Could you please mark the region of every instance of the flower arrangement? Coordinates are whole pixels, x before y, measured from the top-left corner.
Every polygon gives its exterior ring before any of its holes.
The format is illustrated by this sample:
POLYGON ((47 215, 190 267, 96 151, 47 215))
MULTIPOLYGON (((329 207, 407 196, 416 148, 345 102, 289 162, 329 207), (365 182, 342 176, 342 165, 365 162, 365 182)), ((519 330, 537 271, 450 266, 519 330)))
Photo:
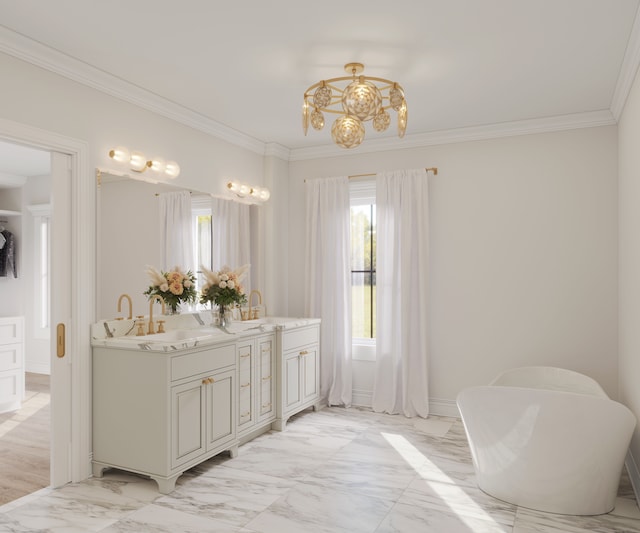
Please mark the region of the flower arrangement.
POLYGON ((241 283, 248 272, 250 265, 247 264, 235 270, 231 270, 227 265, 220 270, 216 272, 208 270, 205 266, 201 266, 205 281, 201 291, 200 302, 204 304, 208 302, 225 307, 236 304, 241 305, 247 301, 244 288, 241 283))
POLYGON ((149 276, 151 280, 151 284, 147 290, 142 293, 150 297, 156 295, 161 296, 172 313, 176 313, 178 307, 182 302, 191 303, 195 303, 197 295, 195 283, 196 279, 194 274, 190 271, 184 272, 181 268, 177 266, 172 270, 168 272, 160 271, 159 273, 154 267, 148 266, 146 272, 149 276))

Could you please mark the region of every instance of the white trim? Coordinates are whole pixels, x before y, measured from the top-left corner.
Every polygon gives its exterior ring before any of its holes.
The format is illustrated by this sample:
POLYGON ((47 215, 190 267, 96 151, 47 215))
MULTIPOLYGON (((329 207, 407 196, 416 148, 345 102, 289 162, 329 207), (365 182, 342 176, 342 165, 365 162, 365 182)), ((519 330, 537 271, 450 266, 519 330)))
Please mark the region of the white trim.
POLYGON ((629 449, 626 456, 625 464, 632 486, 636 500, 638 506, 640 507, 640 473, 638 469, 637 465, 629 449))
MULTIPOLYGON (((430 415, 449 417, 459 419, 460 415, 456 402, 453 400, 433 398, 429 398, 429 403, 430 415)), ((352 406, 372 408, 372 398, 373 392, 360 389, 354 389, 352 393, 352 406)))
POLYGON ((5 141, 21 144, 49 151, 56 151, 71 155, 73 184, 72 215, 75 222, 72 226, 71 243, 73 252, 72 277, 75 281, 72 291, 72 317, 67 339, 69 351, 77 356, 72 366, 71 383, 73 397, 71 418, 70 467, 70 481, 80 481, 89 477, 91 472, 90 457, 91 415, 90 407, 91 403, 90 326, 95 320, 95 180, 88 161, 89 147, 87 142, 5 119, 0 117, 0 138, 5 141))
POLYGON ((429 398, 429 410, 430 414, 437 416, 443 416, 456 418, 460 418, 460 413, 458 409, 457 404, 455 400, 442 399, 438 398, 429 398))
POLYGON ((620 119, 627 99, 635 79, 640 63, 640 8, 637 9, 636 14, 623 59, 610 107, 611 111, 617 123, 620 119))
POLYGON ((353 389, 352 394, 352 406, 372 408, 372 391, 363 390, 357 389, 353 389))
POLYGON ((176 121, 230 143, 247 149, 253 152, 263 155, 265 150, 264 143, 256 139, 137 86, 76 59, 12 31, 0 25, 0 51, 115 97, 176 121))
MULTIPOLYGON (((408 135, 401 139, 394 137, 375 139, 369 139, 357 148, 357 154, 372 153, 388 150, 398 150, 438 145, 483 140, 497 138, 550 132, 610 125, 615 125, 616 122, 610 110, 597 111, 552 117, 494 124, 408 135)), ((316 147, 291 149, 290 161, 295 161, 328 157, 333 157, 349 154, 346 150, 334 145, 325 145, 316 147)))
MULTIPOLYGON (((274 142, 266 143, 254 138, 89 65, 23 36, 0 25, 0 51, 110 95, 166 117, 222 140, 265 156, 274 156, 284 160, 293 161, 348 155, 349 151, 332 144, 303 148, 290 149, 274 142)), ((513 136, 609 125, 615 125, 633 79, 630 73, 636 71, 640 60, 640 40, 637 36, 638 17, 637 16, 612 105, 615 112, 604 110, 543 118, 408 135, 403 139, 392 137, 369 139, 356 150, 360 154, 446 144, 513 136)))

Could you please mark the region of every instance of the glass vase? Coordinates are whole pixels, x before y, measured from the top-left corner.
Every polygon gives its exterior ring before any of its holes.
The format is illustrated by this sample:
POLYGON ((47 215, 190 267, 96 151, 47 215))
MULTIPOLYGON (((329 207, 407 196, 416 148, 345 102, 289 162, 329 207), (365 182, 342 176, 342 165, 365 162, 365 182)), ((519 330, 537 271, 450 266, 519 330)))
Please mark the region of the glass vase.
POLYGON ((179 315, 181 311, 180 306, 181 305, 177 303, 175 304, 167 304, 166 313, 168 315, 179 315))
POLYGON ((228 315, 227 317, 228 310, 226 306, 220 303, 219 308, 219 325, 222 327, 226 327, 228 324, 228 315))

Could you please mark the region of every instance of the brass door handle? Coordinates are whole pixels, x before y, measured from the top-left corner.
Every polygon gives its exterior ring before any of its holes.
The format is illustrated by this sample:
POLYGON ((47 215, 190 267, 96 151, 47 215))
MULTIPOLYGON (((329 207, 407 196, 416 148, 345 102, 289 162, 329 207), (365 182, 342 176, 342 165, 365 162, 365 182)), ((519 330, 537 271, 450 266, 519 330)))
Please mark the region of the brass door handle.
POLYGON ((56 329, 56 349, 57 357, 62 358, 65 356, 66 352, 65 326, 64 323, 58 323, 56 329))

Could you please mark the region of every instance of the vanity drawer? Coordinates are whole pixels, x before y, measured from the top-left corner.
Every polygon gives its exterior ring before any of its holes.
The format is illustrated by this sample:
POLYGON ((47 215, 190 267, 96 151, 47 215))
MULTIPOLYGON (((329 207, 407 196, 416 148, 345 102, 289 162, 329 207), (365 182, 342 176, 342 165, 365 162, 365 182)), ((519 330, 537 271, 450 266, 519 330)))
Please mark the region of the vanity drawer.
POLYGON ((299 347, 318 343, 319 337, 319 327, 311 327, 309 328, 296 329, 289 331, 285 331, 283 334, 283 352, 286 352, 292 349, 299 347))
POLYGON ((177 380, 227 367, 235 364, 235 356, 236 348, 234 344, 231 344, 180 356, 173 357, 171 361, 171 377, 172 381, 177 380))

